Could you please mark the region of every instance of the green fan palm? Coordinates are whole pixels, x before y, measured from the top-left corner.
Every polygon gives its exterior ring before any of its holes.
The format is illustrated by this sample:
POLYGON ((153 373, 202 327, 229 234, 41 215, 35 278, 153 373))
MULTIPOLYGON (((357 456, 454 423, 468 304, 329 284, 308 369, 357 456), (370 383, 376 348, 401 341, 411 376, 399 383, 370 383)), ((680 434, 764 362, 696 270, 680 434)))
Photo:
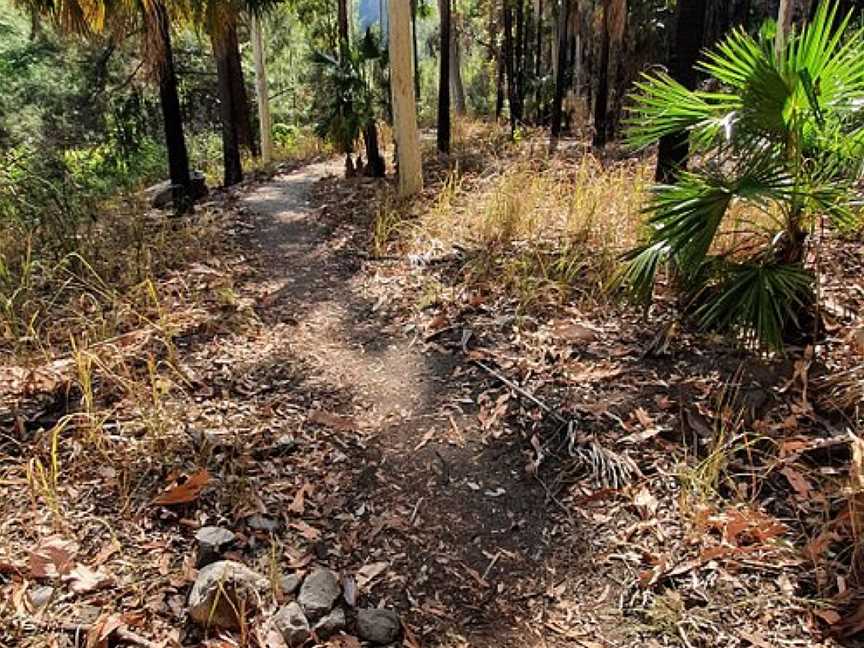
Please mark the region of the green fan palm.
POLYGON ((642 300, 651 298, 658 269, 671 261, 683 289, 699 304, 695 312, 704 326, 742 331, 768 347, 781 348, 786 334, 800 325, 799 316, 815 305, 814 278, 805 265, 808 232, 821 217, 838 228, 857 225, 855 205, 861 202, 856 185, 864 162, 864 132, 860 118, 864 100, 864 31, 850 28, 850 16, 840 19, 835 3, 823 1, 811 22, 789 37, 779 54, 770 40, 754 38, 739 28, 712 50, 706 52, 698 68, 710 77, 713 91, 689 90, 664 73, 647 74, 638 85, 626 126, 630 145, 641 149, 672 133, 688 132, 691 145, 691 172, 681 173, 675 184, 655 187, 647 207, 649 235, 642 246, 628 253, 620 279, 642 300))

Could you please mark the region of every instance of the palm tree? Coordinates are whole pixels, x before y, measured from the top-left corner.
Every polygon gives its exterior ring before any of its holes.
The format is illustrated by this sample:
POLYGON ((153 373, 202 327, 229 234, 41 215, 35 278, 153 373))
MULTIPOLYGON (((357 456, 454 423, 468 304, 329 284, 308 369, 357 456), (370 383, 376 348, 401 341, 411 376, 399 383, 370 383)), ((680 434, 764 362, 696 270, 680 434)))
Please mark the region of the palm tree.
POLYGON ((838 21, 837 6, 826 0, 799 34, 791 33, 778 54, 770 38, 755 39, 739 28, 703 57, 697 68, 712 77, 717 89, 711 92, 691 90, 665 73, 650 73, 639 85, 629 123, 628 139, 636 147, 646 147, 664 136, 684 131, 689 133, 693 168, 679 176, 674 184, 656 186, 650 204, 649 239, 627 255, 628 263, 622 276, 639 298, 649 299, 658 269, 667 261, 673 261, 678 281, 702 326, 737 330, 775 349, 792 336, 800 337, 815 303, 814 277, 804 262, 808 233, 819 221, 845 228, 861 221, 853 206, 862 198, 857 182, 864 167, 864 130, 859 115, 864 99, 864 32, 849 28, 851 14, 838 21))
MULTIPOLYGON (((707 11, 707 0, 678 1, 676 23, 676 38, 670 68, 671 76, 689 90, 694 90, 697 84, 696 63, 703 43, 707 11)), ((656 180, 661 183, 673 182, 679 170, 686 170, 686 163, 689 151, 688 137, 686 131, 663 136, 659 143, 656 171, 656 180)))
POLYGON ((49 17, 63 32, 78 34, 86 37, 110 30, 119 30, 131 23, 144 26, 143 51, 147 61, 153 69, 159 85, 160 106, 162 112, 170 179, 174 194, 174 207, 179 213, 187 210, 195 198, 186 145, 171 42, 171 17, 163 0, 140 3, 123 0, 20 0, 19 4, 30 11, 49 17))
POLYGON ((451 57, 450 53, 451 43, 451 0, 439 0, 440 18, 440 46, 437 125, 437 148, 440 153, 449 153, 451 124, 450 119, 450 69, 451 57))
POLYGON ((414 195, 422 189, 422 166, 420 154, 416 114, 416 100, 414 96, 410 35, 411 29, 409 8, 404 0, 389 0, 388 6, 389 26, 389 54, 391 70, 391 87, 393 110, 394 133, 396 141, 398 160, 399 194, 404 197, 414 195))

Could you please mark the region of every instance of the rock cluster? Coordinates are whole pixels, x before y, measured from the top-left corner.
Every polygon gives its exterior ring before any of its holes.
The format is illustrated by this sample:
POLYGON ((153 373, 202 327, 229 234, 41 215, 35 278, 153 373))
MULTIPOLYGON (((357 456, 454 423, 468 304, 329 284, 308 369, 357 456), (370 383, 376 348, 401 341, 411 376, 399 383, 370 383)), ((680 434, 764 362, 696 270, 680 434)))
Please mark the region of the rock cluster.
MULTIPOLYGON (((401 622, 397 612, 385 609, 352 609, 353 597, 350 592, 346 592, 338 574, 326 568, 315 568, 304 577, 294 574, 281 578, 280 585, 284 596, 297 596, 276 610, 269 619, 270 627, 278 631, 288 646, 299 648, 311 639, 324 641, 338 633, 353 631, 362 640, 376 646, 397 646, 401 633, 401 622)), ((270 587, 268 580, 240 563, 228 560, 218 560, 201 569, 189 597, 189 616, 201 626, 236 630, 241 624, 240 615, 264 609, 270 587)), ((215 534, 207 533, 208 540, 215 534)))

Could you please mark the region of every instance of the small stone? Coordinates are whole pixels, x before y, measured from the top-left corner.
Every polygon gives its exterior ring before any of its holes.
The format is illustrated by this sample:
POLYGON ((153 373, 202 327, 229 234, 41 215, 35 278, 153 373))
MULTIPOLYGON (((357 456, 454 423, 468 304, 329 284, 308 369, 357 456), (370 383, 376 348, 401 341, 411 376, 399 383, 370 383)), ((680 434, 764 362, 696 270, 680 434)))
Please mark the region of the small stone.
POLYGON ((297 574, 292 574, 281 577, 280 585, 282 592, 286 595, 294 594, 299 588, 302 582, 301 577, 297 574))
POLYGON ((238 613, 256 608, 269 589, 269 581, 244 565, 234 561, 224 560, 212 563, 201 569, 190 593, 188 601, 190 618, 201 625, 230 629, 237 629, 242 625, 238 613))
POLYGON ((337 607, 317 622, 314 627, 314 631, 318 639, 325 640, 346 627, 347 623, 346 615, 344 611, 341 607, 337 607))
POLYGON ((47 586, 40 586, 28 591, 28 599, 31 605, 38 610, 48 605, 55 591, 53 587, 47 586))
POLYGON ((386 645, 398 640, 401 628, 400 618, 394 611, 385 609, 359 609, 357 616, 357 628, 359 637, 376 645, 386 645))
POLYGON ((195 536, 198 545, 197 560, 196 565, 199 569, 217 561, 221 558, 223 552, 235 540, 235 534, 229 530, 221 527, 213 526, 208 526, 200 528, 195 536))
POLYGON ((286 643, 290 646, 300 646, 306 642, 311 636, 311 631, 308 621, 299 604, 292 602, 280 609, 274 616, 272 620, 273 626, 279 631, 286 643))
POLYGON ((314 621, 319 619, 325 615, 332 609, 334 604, 341 594, 338 576, 332 570, 319 568, 313 571, 302 584, 298 598, 298 602, 302 607, 308 618, 314 621))
POLYGON ((266 516, 258 514, 255 514, 247 518, 246 522, 250 529, 267 532, 275 532, 279 526, 278 521, 266 516))

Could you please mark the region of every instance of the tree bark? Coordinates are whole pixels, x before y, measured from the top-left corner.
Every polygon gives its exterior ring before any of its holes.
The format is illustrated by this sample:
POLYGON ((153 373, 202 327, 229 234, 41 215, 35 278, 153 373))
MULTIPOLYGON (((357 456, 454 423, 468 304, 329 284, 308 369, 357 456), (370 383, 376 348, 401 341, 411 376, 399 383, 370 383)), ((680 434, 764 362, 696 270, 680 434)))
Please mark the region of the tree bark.
POLYGON ((380 152, 377 128, 375 121, 371 120, 364 129, 364 138, 367 160, 367 169, 366 174, 372 177, 384 177, 386 172, 386 163, 380 152))
POLYGON ((551 126, 550 150, 555 150, 560 133, 563 101, 565 89, 565 81, 567 77, 567 50, 570 0, 562 0, 559 14, 558 37, 555 95, 552 109, 551 126))
MULTIPOLYGON (((685 87, 693 91, 697 85, 697 76, 695 67, 704 39, 707 11, 707 0, 691 0, 678 3, 675 46, 671 56, 670 67, 671 76, 685 87)), ((659 141, 658 156, 655 177, 658 182, 667 184, 675 181, 682 170, 686 170, 687 161, 689 154, 689 139, 686 131, 665 136, 659 141)))
POLYGON ((602 38, 598 78, 598 84, 595 102, 594 119, 594 131, 593 145, 598 148, 604 147, 607 141, 608 131, 608 105, 609 83, 609 67, 611 43, 610 22, 610 10, 611 0, 603 0, 603 17, 602 38))
POLYGON ((257 141, 253 135, 250 103, 245 82, 240 53, 237 29, 237 17, 235 13, 226 23, 224 35, 219 38, 224 38, 227 51, 233 106, 240 145, 245 147, 256 158, 260 153, 257 141))
POLYGON ((449 64, 450 80, 450 91, 454 110, 457 115, 462 116, 466 113, 466 100, 464 86, 461 73, 461 49, 458 34, 458 30, 459 18, 458 14, 451 15, 450 40, 450 60, 449 64))
POLYGON ((231 77, 231 67, 229 49, 224 38, 214 34, 211 39, 216 64, 222 126, 222 140, 224 173, 223 178, 224 187, 231 186, 241 181, 243 176, 240 152, 240 140, 238 126, 237 110, 231 77))
POLYGON ((174 209, 179 213, 188 210, 191 205, 191 174, 183 127, 183 120, 179 98, 170 31, 170 23, 167 9, 162 1, 156 1, 153 8, 156 17, 158 37, 162 40, 163 59, 158 69, 159 90, 169 168, 169 175, 173 190, 174 209))
POLYGON ((265 163, 269 163, 273 157, 272 123, 270 109, 266 65, 266 52, 264 46, 263 32, 260 19, 252 14, 251 19, 251 36, 255 66, 256 90, 258 102, 259 122, 261 149, 262 158, 265 163))
POLYGON ((411 60, 410 25, 410 16, 409 7, 405 0, 389 0, 389 44, 391 75, 391 88, 394 122, 394 135, 396 140, 398 161, 399 195, 405 197, 416 194, 422 189, 422 166, 420 154, 416 114, 416 105, 413 89, 413 78, 411 60))
POLYGON ((419 52, 417 29, 417 20, 418 0, 411 0, 411 25, 413 53, 414 77, 414 88, 416 100, 419 102, 421 98, 421 84, 419 52))
POLYGON ((780 0, 778 11, 777 24, 777 30, 775 40, 775 53, 778 57, 781 54, 785 47, 786 40, 791 30, 794 10, 794 0, 780 0))
POLYGON ((350 36, 349 15, 348 4, 349 0, 337 0, 337 10, 339 46, 340 59, 344 59, 347 54, 350 42, 350 36))
POLYGON ((515 50, 513 34, 513 9, 509 0, 504 0, 503 18, 504 26, 504 50, 505 70, 507 82, 508 99, 511 127, 511 132, 514 133, 522 119, 521 103, 519 99, 518 84, 516 71, 515 50))
POLYGON ((450 149, 450 62, 451 0, 439 0, 440 16, 440 46, 439 89, 437 123, 437 148, 440 153, 449 153, 450 149))

